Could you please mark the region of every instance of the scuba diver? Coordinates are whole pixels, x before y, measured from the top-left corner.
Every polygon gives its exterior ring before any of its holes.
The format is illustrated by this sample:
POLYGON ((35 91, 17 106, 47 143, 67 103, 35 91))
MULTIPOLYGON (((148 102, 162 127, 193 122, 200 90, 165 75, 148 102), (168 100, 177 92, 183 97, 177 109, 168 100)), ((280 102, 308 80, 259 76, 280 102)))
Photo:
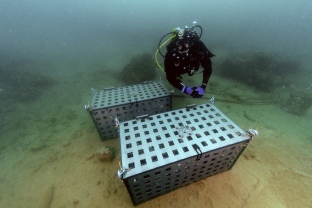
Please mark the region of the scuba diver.
POLYGON ((207 84, 212 72, 212 64, 210 58, 214 56, 200 39, 202 32, 202 28, 198 25, 194 25, 192 28, 187 27, 183 29, 177 28, 172 32, 165 35, 161 40, 167 35, 171 33, 171 42, 167 46, 167 52, 165 56, 160 53, 165 59, 164 62, 166 77, 169 83, 174 87, 178 89, 182 92, 186 94, 195 98, 201 98, 204 94, 207 84), (186 74, 190 76, 197 74, 201 64, 203 71, 202 70, 203 76, 202 83, 197 87, 192 86, 188 86, 182 83, 182 79, 181 75, 186 74), (196 27, 200 28, 201 32, 199 37, 195 29, 196 27))

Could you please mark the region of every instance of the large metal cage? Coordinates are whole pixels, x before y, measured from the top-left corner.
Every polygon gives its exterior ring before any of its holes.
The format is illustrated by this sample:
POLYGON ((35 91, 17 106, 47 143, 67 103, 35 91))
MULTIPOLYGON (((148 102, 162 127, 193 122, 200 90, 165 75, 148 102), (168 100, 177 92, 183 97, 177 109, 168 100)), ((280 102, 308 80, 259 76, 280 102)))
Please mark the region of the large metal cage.
POLYGON ((181 187, 199 180, 222 172, 231 169, 238 158, 252 138, 242 130, 211 103, 189 106, 183 109, 176 110, 146 117, 142 117, 120 123, 121 168, 118 172, 126 186, 130 196, 134 205, 136 205, 181 187))

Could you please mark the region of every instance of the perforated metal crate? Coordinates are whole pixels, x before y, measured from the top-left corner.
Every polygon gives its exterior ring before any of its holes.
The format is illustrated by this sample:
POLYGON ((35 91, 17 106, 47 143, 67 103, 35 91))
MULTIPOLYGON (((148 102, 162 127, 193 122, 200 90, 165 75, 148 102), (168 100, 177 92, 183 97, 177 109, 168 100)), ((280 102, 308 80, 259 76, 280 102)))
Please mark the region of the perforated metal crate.
POLYGON ((118 173, 125 184, 134 205, 136 205, 173 190, 207 177, 230 169, 236 161, 249 142, 252 138, 241 129, 212 104, 207 103, 155 115, 123 122, 120 125, 121 164, 122 164, 118 173))
POLYGON ((116 128, 120 122, 129 120, 139 116, 148 114, 149 115, 165 112, 171 110, 172 100, 172 94, 163 86, 162 82, 152 82, 150 81, 135 85, 117 88, 109 88, 94 92, 93 98, 89 108, 88 109, 93 120, 97 128, 99 134, 102 140, 112 139, 118 137, 118 128, 116 128))

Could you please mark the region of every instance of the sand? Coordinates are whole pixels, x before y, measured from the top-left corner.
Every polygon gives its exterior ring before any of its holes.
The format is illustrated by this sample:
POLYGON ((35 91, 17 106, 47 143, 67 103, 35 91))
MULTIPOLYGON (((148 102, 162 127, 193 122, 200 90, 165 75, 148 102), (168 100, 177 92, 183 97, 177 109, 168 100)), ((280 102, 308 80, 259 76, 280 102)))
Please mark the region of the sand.
MULTIPOLYGON (((2 101, 0 159, 0 207, 62 208, 79 207, 95 207, 126 208, 133 207, 131 200, 124 184, 117 176, 118 164, 120 160, 119 143, 118 138, 105 141, 101 141, 90 116, 84 107, 92 97, 91 87, 99 89, 112 86, 118 87, 123 85, 118 78, 118 71, 113 72, 106 64, 100 63, 87 66, 81 66, 71 63, 50 74, 59 82, 45 91, 41 97, 31 102, 25 103, 11 103, 7 101, 2 101), (102 163, 95 155, 98 148, 103 146, 112 146, 117 148, 117 156, 113 161, 102 163)), ((176 92, 173 101, 173 109, 183 108, 187 104, 208 102, 211 96, 215 96, 215 106, 219 109, 244 130, 251 128, 258 129, 259 135, 247 147, 232 169, 189 185, 144 203, 136 207, 192 207, 196 208, 207 207, 221 208, 226 207, 236 208, 301 207, 311 207, 312 203, 312 131, 312 108, 302 116, 293 115, 282 110, 275 98, 260 93, 236 82, 212 75, 210 87, 203 99, 190 99, 176 92), (238 95, 241 99, 234 99, 238 95)), ((158 75, 164 77, 160 71, 158 75)))

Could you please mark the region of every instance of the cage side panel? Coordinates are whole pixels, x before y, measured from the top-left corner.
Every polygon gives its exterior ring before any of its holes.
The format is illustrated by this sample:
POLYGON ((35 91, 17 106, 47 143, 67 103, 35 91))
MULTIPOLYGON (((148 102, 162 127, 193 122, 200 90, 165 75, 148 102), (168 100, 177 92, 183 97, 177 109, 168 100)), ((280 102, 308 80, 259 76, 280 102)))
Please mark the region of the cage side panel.
POLYGON ((136 192, 132 191, 135 189, 134 188, 138 187, 138 183, 137 185, 133 185, 132 183, 132 187, 130 187, 129 182, 132 181, 130 178, 126 178, 128 179, 123 179, 123 183, 124 183, 127 189, 129 195, 132 201, 133 205, 138 205, 139 203, 138 204, 137 199, 134 194, 136 192))
POLYGON ((114 114, 113 115, 114 111, 111 109, 107 108, 105 109, 101 109, 93 111, 92 110, 92 114, 93 120, 95 124, 99 134, 102 140, 104 140, 117 137, 118 135, 118 130, 119 129, 115 128, 114 114))
POLYGON ((222 172, 231 169, 237 159, 247 144, 246 142, 242 142, 209 152, 189 158, 161 167, 130 177, 126 179, 126 185, 130 196, 134 205, 136 205, 157 197, 174 190, 205 178, 222 172))
POLYGON ((240 148, 236 151, 238 151, 237 154, 238 155, 234 158, 233 159, 232 166, 228 169, 231 169, 235 164, 240 156, 244 151, 248 145, 250 141, 249 139, 248 141, 247 141, 240 143, 240 148))

